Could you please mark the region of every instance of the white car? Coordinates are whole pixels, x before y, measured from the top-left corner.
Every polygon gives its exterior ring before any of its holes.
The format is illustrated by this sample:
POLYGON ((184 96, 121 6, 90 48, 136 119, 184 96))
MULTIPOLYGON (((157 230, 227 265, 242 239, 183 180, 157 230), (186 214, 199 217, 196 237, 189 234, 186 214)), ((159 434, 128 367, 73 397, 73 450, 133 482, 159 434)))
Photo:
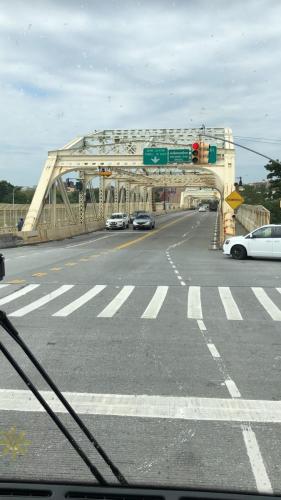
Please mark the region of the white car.
POLYGON ((269 224, 261 227, 244 236, 237 236, 226 239, 223 246, 223 253, 226 255, 230 255, 235 259, 243 259, 247 257, 256 257, 281 258, 281 224, 269 224))
POLYGON ((112 229, 124 229, 129 227, 129 218, 128 214, 124 213, 114 213, 107 219, 106 224, 106 228, 107 230, 112 229))
POLYGON ((199 207, 199 210, 197 211, 202 212, 206 212, 206 208, 203 206, 199 207))

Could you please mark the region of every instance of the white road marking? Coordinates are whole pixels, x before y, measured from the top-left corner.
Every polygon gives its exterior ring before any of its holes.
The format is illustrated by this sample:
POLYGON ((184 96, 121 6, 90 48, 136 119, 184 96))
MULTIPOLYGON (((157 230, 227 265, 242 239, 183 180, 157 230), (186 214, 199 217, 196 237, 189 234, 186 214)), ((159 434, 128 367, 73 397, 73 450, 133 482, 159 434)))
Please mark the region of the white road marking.
POLYGON ((256 437, 254 432, 249 426, 243 425, 242 430, 244 440, 247 452, 250 462, 253 474, 255 478, 257 489, 260 493, 269 494, 273 494, 273 490, 266 470, 260 450, 256 437))
MULTIPOLYGON (((224 398, 213 398, 181 397, 150 395, 122 394, 104 394, 64 392, 65 397, 79 414, 91 414, 110 415, 131 417, 178 419, 200 421, 252 422, 281 423, 281 401, 236 399, 224 398)), ((45 411, 29 390, 0 389, 0 411, 39 412, 45 411)), ((54 410, 63 413, 67 412, 52 391, 39 391, 54 410)))
POLYGON ((182 280, 182 277, 179 275, 176 277, 180 280, 182 280))
POLYGON ((228 320, 243 320, 237 305, 233 298, 232 294, 229 287, 218 287, 219 292, 222 303, 228 320))
POLYGON ((200 290, 200 286, 191 286, 189 287, 188 298, 188 306, 187 317, 193 319, 202 319, 202 312, 201 301, 200 290))
POLYGON ((260 303, 265 309, 266 311, 271 317, 274 321, 281 321, 281 311, 274 303, 266 293, 263 288, 256 287, 252 287, 252 289, 256 297, 260 303))
POLYGON ((211 354, 214 358, 220 358, 220 355, 216 348, 214 344, 210 343, 208 343, 207 346, 211 354))
POLYGON ((174 269, 175 274, 179 274, 179 271, 175 269, 175 271, 174 269))
MULTIPOLYGON (((8 284, 0 284, 0 289, 4 288, 10 285, 8 284)), ((7 260, 6 258, 5 260, 7 260)))
POLYGON ((118 294, 105 308, 97 317, 107 317, 105 318, 113 317, 114 315, 121 307, 130 295, 134 289, 136 287, 134 286, 124 286, 120 292, 118 294))
POLYGON ((151 300, 146 309, 142 315, 141 318, 153 319, 157 318, 159 312, 163 304, 167 294, 169 286, 158 286, 151 300))
POLYGON ((281 295, 281 288, 276 288, 276 289, 281 295))
POLYGON ((236 385, 234 381, 229 378, 225 380, 225 384, 232 398, 241 398, 241 394, 236 385))
POLYGON ((87 292, 69 304, 52 315, 52 316, 61 317, 65 317, 69 315, 76 310, 89 301, 97 295, 103 290, 106 288, 106 285, 96 285, 87 292))
POLYGON ((112 234, 104 236, 103 236, 99 238, 89 240, 85 242, 83 242, 76 244, 67 245, 65 248, 69 248, 81 246, 93 243, 100 240, 109 238, 114 236, 116 234, 112 234))
POLYGON ((181 285, 184 286, 186 286, 186 283, 183 281, 181 281, 181 285))
POLYGON ((204 320, 197 320, 197 322, 198 326, 201 331, 205 331, 207 330, 205 325, 203 321, 204 320))
POLYGON ((15 292, 5 297, 0 299, 0 305, 2 305, 10 302, 26 294, 40 286, 39 284, 30 284, 15 292))
POLYGON ((17 310, 9 315, 9 316, 16 317, 21 317, 29 313, 30 312, 35 310, 49 302, 71 289, 75 285, 62 285, 62 286, 55 290, 56 291, 51 292, 37 300, 31 303, 24 307, 17 310))

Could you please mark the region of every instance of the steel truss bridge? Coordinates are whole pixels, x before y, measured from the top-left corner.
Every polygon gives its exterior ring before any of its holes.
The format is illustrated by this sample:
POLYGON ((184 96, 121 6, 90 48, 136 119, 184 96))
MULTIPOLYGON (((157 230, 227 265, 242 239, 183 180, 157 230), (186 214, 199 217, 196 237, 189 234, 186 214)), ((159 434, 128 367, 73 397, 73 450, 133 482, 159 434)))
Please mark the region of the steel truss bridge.
POLYGON ((194 129, 162 129, 98 130, 73 140, 60 149, 49 151, 43 170, 25 221, 23 231, 34 231, 42 222, 42 215, 48 199, 51 204, 51 224, 54 228, 58 224, 57 215, 57 192, 60 192, 66 215, 67 224, 71 225, 84 224, 87 217, 86 207, 89 200, 94 219, 99 220, 104 218, 106 204, 111 203, 116 212, 122 204, 127 212, 140 208, 153 211, 153 189, 163 187, 178 187, 213 188, 218 192, 221 200, 221 214, 224 219, 231 218, 232 211, 223 200, 232 191, 235 180, 235 153, 234 146, 224 140, 232 140, 232 131, 228 128, 207 128, 203 130, 194 129), (181 163, 156 166, 143 164, 143 148, 164 148, 179 149, 190 147, 193 142, 210 143, 203 134, 213 137, 211 144, 217 146, 217 160, 215 164, 203 164, 181 163), (81 189, 79 193, 79 211, 75 210, 69 200, 64 177, 71 177, 71 173, 81 181, 81 189), (93 186, 99 188, 99 200, 95 199, 93 186))

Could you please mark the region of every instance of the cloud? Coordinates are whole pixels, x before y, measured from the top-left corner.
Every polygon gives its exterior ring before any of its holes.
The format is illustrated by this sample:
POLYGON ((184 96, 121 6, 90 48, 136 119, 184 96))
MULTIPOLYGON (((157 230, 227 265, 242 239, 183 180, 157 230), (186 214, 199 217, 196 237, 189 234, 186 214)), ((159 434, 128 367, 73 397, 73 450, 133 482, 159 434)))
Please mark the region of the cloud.
MULTIPOLYGON (((278 64, 281 42, 280 23, 281 5, 278 1, 252 0, 225 4, 224 0, 215 0, 211 3, 206 0, 143 1, 110 0, 106 2, 94 1, 28 1, 1 2, 0 21, 1 123, 0 176, 18 184, 34 184, 39 177, 48 150, 60 147, 76 136, 85 134, 94 129, 113 128, 197 127, 204 123, 208 126, 228 126, 238 136, 278 138, 281 74, 278 64)), ((245 176, 245 181, 264 177, 264 160, 240 150, 237 154, 237 175, 245 176)), ((279 156, 279 144, 250 143, 275 158, 279 156)))

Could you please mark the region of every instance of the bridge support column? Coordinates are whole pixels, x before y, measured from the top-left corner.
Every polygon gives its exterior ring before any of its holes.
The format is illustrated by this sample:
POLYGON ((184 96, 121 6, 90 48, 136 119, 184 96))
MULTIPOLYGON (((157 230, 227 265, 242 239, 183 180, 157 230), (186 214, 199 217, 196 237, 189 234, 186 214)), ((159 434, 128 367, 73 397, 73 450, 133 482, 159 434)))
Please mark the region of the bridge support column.
POLYGON ((119 210, 119 196, 120 184, 118 179, 116 182, 115 180, 114 195, 114 212, 118 212, 119 210))
POLYGON ((51 226, 54 227, 56 226, 56 203, 57 199, 56 192, 56 182, 54 182, 50 189, 51 207, 51 226))
POLYGON ((142 209, 144 210, 148 209, 146 208, 147 200, 147 189, 145 185, 142 189, 143 196, 142 209))
POLYGON ((85 220, 85 189, 84 178, 84 174, 83 172, 79 172, 79 178, 81 179, 82 183, 82 188, 79 192, 78 198, 79 208, 79 222, 80 224, 84 224, 85 220))
POLYGON ((140 188, 138 184, 135 189, 136 189, 135 194, 135 210, 139 210, 140 202, 140 188))
POLYGON ((148 194, 148 198, 147 202, 148 206, 148 211, 151 212, 152 212, 152 188, 148 188, 147 190, 148 194))
POLYGON ((109 210, 109 205, 111 201, 111 185, 110 183, 108 187, 108 182, 105 183, 106 201, 105 206, 104 215, 107 219, 108 216, 109 210), (107 190, 106 192, 106 188, 107 186, 107 190))
POLYGON ((125 210, 128 215, 130 212, 130 183, 126 183, 125 188, 125 210))
POLYGON ((104 217, 104 207, 105 189, 105 178, 101 176, 100 178, 99 191, 99 219, 103 219, 104 217))

